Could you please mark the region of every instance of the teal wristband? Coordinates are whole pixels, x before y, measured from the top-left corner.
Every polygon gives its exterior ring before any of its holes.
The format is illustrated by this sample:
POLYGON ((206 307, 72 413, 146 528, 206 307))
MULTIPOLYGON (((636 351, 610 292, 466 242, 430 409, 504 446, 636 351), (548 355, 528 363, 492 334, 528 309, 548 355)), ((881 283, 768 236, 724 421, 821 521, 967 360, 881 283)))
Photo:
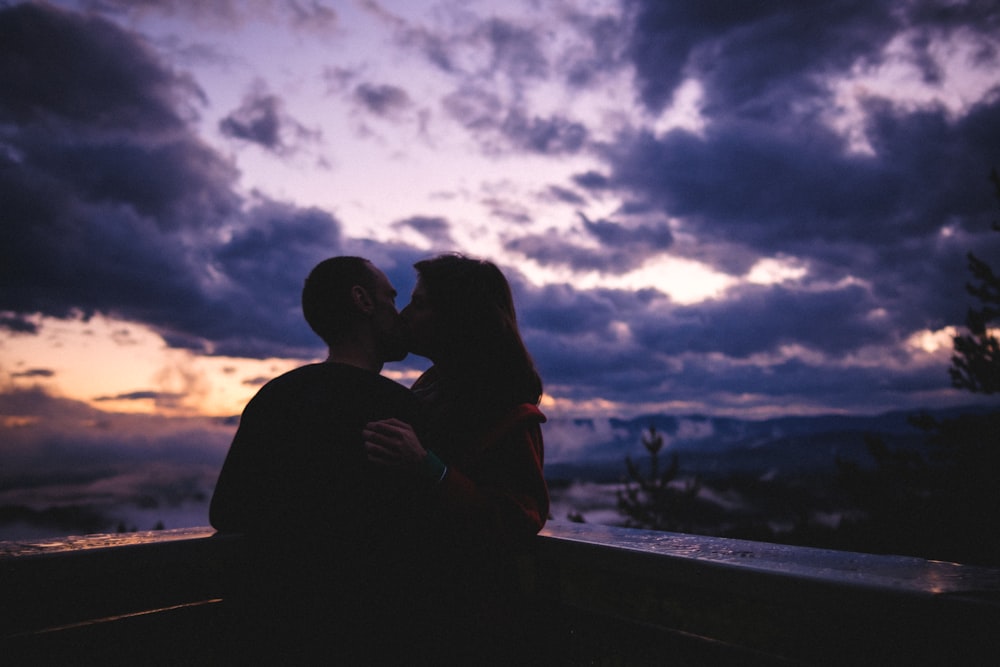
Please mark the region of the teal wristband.
POLYGON ((429 478, 437 482, 442 481, 447 473, 447 466, 434 452, 427 450, 426 455, 423 460, 423 464, 429 478))

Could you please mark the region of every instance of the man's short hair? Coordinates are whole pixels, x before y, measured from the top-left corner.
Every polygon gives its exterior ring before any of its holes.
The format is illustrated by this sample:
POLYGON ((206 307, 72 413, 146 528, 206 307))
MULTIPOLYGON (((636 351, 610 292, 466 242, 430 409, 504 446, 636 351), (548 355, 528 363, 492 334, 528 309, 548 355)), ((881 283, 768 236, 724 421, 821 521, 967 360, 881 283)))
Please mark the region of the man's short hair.
POLYGON ((302 293, 302 303, 303 315, 313 331, 329 345, 337 340, 346 333, 353 309, 352 288, 357 284, 373 294, 376 288, 375 275, 368 260, 360 257, 348 256, 339 256, 324 260, 311 270, 305 281, 302 293))

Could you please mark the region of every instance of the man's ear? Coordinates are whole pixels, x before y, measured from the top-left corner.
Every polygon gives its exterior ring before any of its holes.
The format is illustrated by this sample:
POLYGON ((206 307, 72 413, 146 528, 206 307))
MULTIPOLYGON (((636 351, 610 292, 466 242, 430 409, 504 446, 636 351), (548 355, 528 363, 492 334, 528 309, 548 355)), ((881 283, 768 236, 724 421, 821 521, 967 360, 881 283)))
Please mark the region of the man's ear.
POLYGON ((354 285, 351 290, 352 302, 358 310, 366 314, 370 314, 374 309, 374 302, 367 290, 361 286, 357 285, 354 285))

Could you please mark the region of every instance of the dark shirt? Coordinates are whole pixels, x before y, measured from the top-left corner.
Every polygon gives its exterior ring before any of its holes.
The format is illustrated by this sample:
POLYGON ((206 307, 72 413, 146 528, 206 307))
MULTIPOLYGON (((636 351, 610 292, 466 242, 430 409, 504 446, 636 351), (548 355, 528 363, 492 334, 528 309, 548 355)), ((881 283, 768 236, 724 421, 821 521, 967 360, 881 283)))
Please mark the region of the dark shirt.
POLYGON ((300 537, 318 532, 343 534, 352 527, 365 527, 382 512, 398 490, 386 478, 387 473, 366 462, 360 432, 367 422, 394 416, 411 423, 417 422, 417 402, 406 388, 376 373, 344 364, 322 363, 297 368, 268 382, 246 406, 212 498, 209 520, 219 531, 264 534, 296 533, 300 537))
POLYGON ((246 534, 240 558, 228 571, 226 602, 233 613, 233 641, 237 655, 257 664, 311 664, 314 652, 334 652, 349 662, 387 655, 390 648, 372 635, 395 598, 386 575, 398 557, 393 547, 402 520, 401 509, 413 492, 397 473, 367 463, 360 431, 367 422, 393 416, 414 424, 418 422, 417 401, 408 389, 377 374, 347 365, 324 363, 301 367, 272 380, 248 403, 222 469, 210 506, 210 522, 219 531, 246 534))

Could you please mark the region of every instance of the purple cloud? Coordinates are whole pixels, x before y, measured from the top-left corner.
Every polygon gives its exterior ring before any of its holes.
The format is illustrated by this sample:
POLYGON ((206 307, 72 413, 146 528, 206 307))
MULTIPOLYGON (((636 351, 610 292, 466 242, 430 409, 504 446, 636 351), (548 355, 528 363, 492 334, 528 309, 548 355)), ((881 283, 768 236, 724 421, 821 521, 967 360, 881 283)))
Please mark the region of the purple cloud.
POLYGON ((318 133, 310 131, 285 112, 283 101, 275 95, 267 93, 262 90, 256 90, 247 95, 240 107, 235 110, 219 122, 219 130, 223 135, 258 145, 277 154, 292 152, 302 141, 316 137, 318 133))

